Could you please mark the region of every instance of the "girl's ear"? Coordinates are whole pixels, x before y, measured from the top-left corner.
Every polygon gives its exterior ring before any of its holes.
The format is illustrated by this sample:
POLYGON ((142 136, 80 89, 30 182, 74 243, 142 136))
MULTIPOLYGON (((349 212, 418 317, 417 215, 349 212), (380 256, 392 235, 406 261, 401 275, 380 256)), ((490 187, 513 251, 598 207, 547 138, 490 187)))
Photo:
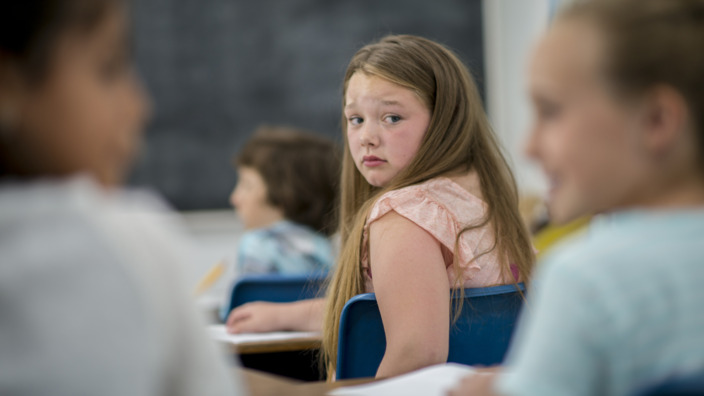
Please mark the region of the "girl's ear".
POLYGON ((644 130, 643 145, 646 150, 658 159, 675 154, 682 141, 682 137, 687 131, 689 123, 689 110, 686 101, 680 93, 670 86, 661 85, 652 89, 645 101, 645 111, 643 121, 644 130))

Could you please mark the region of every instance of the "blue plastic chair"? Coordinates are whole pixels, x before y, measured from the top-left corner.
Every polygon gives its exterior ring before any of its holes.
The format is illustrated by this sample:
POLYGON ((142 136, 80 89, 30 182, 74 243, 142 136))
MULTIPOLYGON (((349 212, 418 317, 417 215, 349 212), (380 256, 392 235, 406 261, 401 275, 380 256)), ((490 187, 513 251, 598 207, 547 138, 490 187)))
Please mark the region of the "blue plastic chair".
MULTIPOLYGON (((452 362, 473 365, 477 364, 486 365, 498 364, 503 361, 524 299, 513 284, 493 287, 466 289, 460 318, 450 330, 448 362, 452 362)), ((374 293, 356 295, 346 303, 341 313, 336 375, 336 379, 374 377, 385 352, 386 344, 384 329, 374 293)), ((525 292, 524 284, 519 284, 520 291, 525 292)))
POLYGON ((635 393, 635 395, 640 396, 699 396, 704 395, 704 372, 694 375, 690 375, 685 377, 669 379, 659 384, 635 393))
POLYGON ((221 313, 225 316, 234 308, 246 303, 256 301, 279 302, 290 302, 305 299, 314 298, 324 293, 319 293, 324 286, 328 273, 322 272, 299 275, 265 274, 243 276, 237 280, 232 289, 229 307, 227 311, 221 313))

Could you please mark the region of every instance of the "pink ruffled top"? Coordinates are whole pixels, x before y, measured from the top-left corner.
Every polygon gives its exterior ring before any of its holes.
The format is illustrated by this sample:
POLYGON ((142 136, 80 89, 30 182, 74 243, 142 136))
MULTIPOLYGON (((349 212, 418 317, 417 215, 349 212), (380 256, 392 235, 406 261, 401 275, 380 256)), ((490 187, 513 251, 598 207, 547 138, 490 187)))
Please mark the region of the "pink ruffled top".
MULTIPOLYGON (((366 276, 366 292, 373 292, 371 267, 369 261, 369 225, 389 212, 393 211, 415 223, 436 238, 446 250, 443 255, 450 285, 455 285, 456 275, 452 265, 456 237, 463 228, 481 222, 485 213, 485 203, 453 181, 445 177, 438 177, 423 183, 388 192, 378 199, 371 211, 364 228, 361 253, 361 264, 366 276)), ((499 252, 495 250, 472 261, 475 256, 491 248, 494 240, 490 224, 464 232, 460 238, 458 249, 460 267, 463 287, 481 287, 506 283, 502 279, 500 272, 499 252)))

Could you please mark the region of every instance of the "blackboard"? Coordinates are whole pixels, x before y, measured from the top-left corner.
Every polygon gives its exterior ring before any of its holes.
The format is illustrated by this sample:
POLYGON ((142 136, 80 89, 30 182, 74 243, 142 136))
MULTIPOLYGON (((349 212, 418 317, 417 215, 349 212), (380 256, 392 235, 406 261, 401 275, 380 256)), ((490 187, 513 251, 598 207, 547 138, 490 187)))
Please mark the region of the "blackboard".
POLYGON ((152 117, 148 125, 140 158, 130 177, 130 185, 145 186, 158 190, 179 210, 228 208, 228 196, 236 180, 236 174, 230 159, 259 124, 284 124, 308 129, 341 140, 340 117, 341 83, 349 58, 362 46, 387 34, 416 34, 441 42, 457 52, 473 73, 482 89, 483 65, 482 14, 481 0, 140 0, 132 2, 134 44, 137 67, 152 101, 152 117))

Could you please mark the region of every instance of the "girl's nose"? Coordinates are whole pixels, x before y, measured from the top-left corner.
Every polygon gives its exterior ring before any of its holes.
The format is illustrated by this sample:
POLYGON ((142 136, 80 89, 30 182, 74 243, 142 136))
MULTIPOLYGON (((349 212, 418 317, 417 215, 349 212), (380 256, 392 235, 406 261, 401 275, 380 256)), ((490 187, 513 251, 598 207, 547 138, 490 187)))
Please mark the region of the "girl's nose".
POLYGON ((373 147, 378 146, 379 142, 379 135, 376 127, 371 123, 365 123, 360 134, 360 141, 362 146, 365 147, 369 146, 373 147))

